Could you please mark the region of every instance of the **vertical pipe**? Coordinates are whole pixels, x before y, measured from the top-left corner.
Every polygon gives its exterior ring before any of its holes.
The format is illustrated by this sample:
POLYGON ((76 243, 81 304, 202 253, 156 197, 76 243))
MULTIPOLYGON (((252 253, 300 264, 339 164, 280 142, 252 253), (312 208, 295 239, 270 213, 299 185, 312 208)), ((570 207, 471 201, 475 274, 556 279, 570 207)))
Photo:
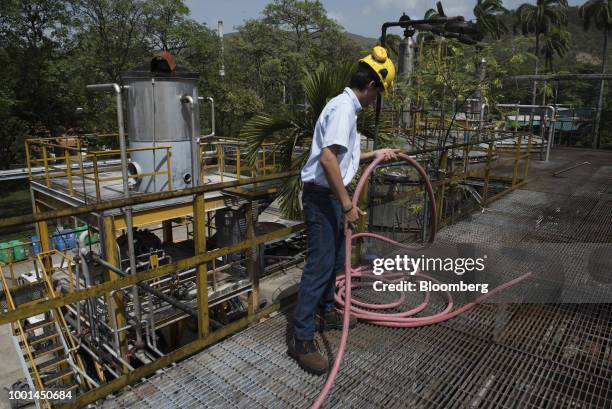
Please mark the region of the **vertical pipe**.
MULTIPOLYGON (((122 180, 125 198, 130 198, 131 194, 128 182, 128 172, 127 168, 128 162, 123 119, 121 90, 118 85, 115 88, 117 111, 117 119, 119 130, 119 137, 121 162, 122 180)), ((134 245, 133 228, 132 207, 128 206, 124 208, 130 268, 130 274, 136 275, 136 259, 134 245)), ((137 286, 132 286, 132 295, 134 308, 135 318, 136 345, 138 349, 143 346, 141 330, 141 326, 142 316, 139 295, 137 286)))
MULTIPOLYGON (((198 334, 200 338, 207 337, 209 330, 208 305, 208 292, 207 265, 204 263, 197 266, 196 271, 197 304, 198 322, 198 334)), ((193 212, 194 236, 194 247, 195 255, 203 254, 206 250, 206 225, 205 220, 206 214, 205 207, 204 194, 197 194, 194 198, 193 212)), ((199 167, 196 165, 200 157, 197 138, 199 137, 195 133, 195 111, 193 98, 188 95, 184 95, 180 101, 190 106, 192 136, 191 140, 192 146, 192 186, 199 186, 199 178, 195 178, 196 172, 199 176, 199 167)), ((214 104, 213 107, 213 117, 212 126, 214 135, 214 104)))
MULTIPOLYGON (((131 195, 128 182, 128 172, 127 168, 128 162, 124 128, 122 98, 120 85, 113 83, 111 84, 102 84, 88 85, 87 88, 93 90, 112 90, 116 97, 117 120, 118 124, 121 165, 122 180, 125 198, 129 199, 131 195)), ((134 246, 132 208, 128 206, 123 209, 125 216, 127 240, 128 246, 130 269, 130 274, 136 274, 136 259, 134 246)), ((142 317, 138 290, 138 286, 132 286, 132 295, 134 307, 135 319, 136 345, 138 349, 143 347, 141 328, 141 323, 142 317)))
POLYGON ((223 32, 223 21, 219 19, 218 24, 218 33, 220 44, 220 53, 221 65, 219 70, 219 74, 222 81, 225 77, 224 56, 223 32))
MULTIPOLYGON (((110 319, 116 346, 122 356, 127 357, 127 341, 124 332, 119 333, 118 328, 124 328, 126 321, 123 311, 124 301, 121 291, 115 291, 108 295, 106 299, 108 315, 110 319)), ((116 240, 116 235, 113 216, 105 216, 102 221, 103 225, 101 232, 103 235, 102 239, 104 244, 104 257, 110 263, 116 266, 120 266, 120 257, 118 253, 118 248, 116 240)), ((109 269, 107 272, 109 280, 117 280, 120 276, 109 269)), ((123 371, 127 370, 124 366, 123 371)))
MULTIPOLYGON (((96 305, 93 296, 87 300, 89 312, 89 316, 90 326, 92 331, 92 335, 96 341, 99 341, 98 320, 96 305)), ((80 263, 76 265, 80 268, 83 275, 85 286, 86 288, 90 287, 92 283, 87 262, 84 256, 87 250, 84 248, 80 248, 80 254, 76 254, 80 263)))

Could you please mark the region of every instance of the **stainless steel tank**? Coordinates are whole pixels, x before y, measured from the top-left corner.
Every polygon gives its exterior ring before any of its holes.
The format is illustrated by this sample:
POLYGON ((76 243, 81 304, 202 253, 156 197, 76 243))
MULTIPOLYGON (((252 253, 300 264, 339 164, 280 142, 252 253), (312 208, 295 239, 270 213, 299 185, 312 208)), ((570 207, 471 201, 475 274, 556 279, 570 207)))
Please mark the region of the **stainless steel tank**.
MULTIPOLYGON (((122 85, 127 98, 127 115, 129 148, 139 148, 157 146, 170 146, 171 184, 172 190, 192 187, 192 177, 199 175, 199 162, 192 167, 192 146, 198 146, 192 143, 192 139, 200 136, 200 128, 198 100, 198 74, 179 67, 169 73, 152 70, 153 65, 122 74, 122 85), (190 96, 193 103, 193 114, 196 120, 192 121, 192 107, 184 101, 186 96, 190 96)), ((131 175, 167 171, 167 156, 165 150, 130 151, 130 164, 128 169, 131 175)), ((167 173, 151 176, 131 177, 138 192, 157 192, 169 189, 167 173)))

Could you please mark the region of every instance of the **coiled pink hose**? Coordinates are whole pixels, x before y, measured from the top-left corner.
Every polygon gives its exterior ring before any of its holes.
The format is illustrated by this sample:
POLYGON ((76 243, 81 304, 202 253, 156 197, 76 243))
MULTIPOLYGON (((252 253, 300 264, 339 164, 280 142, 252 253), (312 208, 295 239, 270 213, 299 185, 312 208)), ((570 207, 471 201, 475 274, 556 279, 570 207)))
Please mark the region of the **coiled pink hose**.
MULTIPOLYGON (((377 325, 402 328, 409 328, 435 324, 452 318, 472 308, 483 300, 529 277, 532 273, 528 273, 495 288, 471 302, 453 311, 453 300, 450 293, 446 292, 448 304, 443 311, 429 316, 417 317, 412 316, 425 309, 429 302, 429 293, 425 294, 424 301, 416 307, 400 313, 382 313, 369 311, 399 307, 406 300, 404 291, 396 302, 384 304, 373 304, 351 299, 351 290, 356 287, 370 285, 366 283, 351 283, 352 277, 375 277, 379 280, 389 282, 404 276, 403 273, 386 274, 382 276, 375 276, 361 267, 351 268, 351 252, 353 239, 368 237, 384 241, 392 245, 405 249, 417 252, 422 250, 432 243, 435 237, 436 227, 436 215, 435 198, 431 183, 424 169, 412 158, 404 154, 399 154, 399 157, 415 168, 424 181, 428 197, 429 212, 431 216, 430 231, 428 242, 422 246, 409 246, 380 235, 365 232, 354 234, 349 226, 345 226, 345 277, 338 277, 336 282, 337 286, 336 300, 343 308, 343 327, 338 350, 333 365, 326 382, 322 390, 312 405, 312 409, 320 408, 331 390, 339 369, 344 354, 349 332, 349 319, 350 315, 377 325)), ((365 183, 376 167, 383 161, 383 157, 379 156, 369 165, 360 178, 352 200, 353 206, 356 206, 365 183)), ((437 283, 435 279, 419 272, 415 276, 421 277, 437 283)))

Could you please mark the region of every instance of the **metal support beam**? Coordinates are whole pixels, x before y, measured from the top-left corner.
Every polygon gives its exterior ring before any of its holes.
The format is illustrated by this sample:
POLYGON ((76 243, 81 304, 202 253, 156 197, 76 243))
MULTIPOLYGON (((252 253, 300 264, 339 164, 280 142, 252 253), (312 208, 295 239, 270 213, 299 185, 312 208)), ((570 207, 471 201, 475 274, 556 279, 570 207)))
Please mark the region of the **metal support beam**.
MULTIPOLYGON (((198 333, 201 340, 208 335, 209 329, 208 292, 208 282, 207 267, 206 263, 202 263, 197 266, 196 278, 197 298, 198 324, 198 333)), ((193 208, 193 226, 195 254, 200 255, 206 253, 206 224, 205 226, 206 216, 203 193, 195 197, 193 208)))
MULTIPOLYGON (((135 284, 139 282, 150 280, 211 261, 228 254, 247 250, 248 248, 304 230, 305 225, 301 223, 296 225, 276 230, 276 231, 258 236, 252 241, 244 241, 226 247, 190 257, 152 269, 112 281, 108 281, 85 289, 64 294, 55 298, 42 301, 32 304, 27 304, 14 310, 0 313, 0 325, 12 322, 45 312, 51 309, 60 307, 93 297, 102 295, 111 291, 121 289, 135 284)), ((211 277, 214 272, 207 272, 211 277)))
MULTIPOLYGON (((105 294, 107 303, 108 315, 111 320, 109 324, 116 332, 116 339, 120 352, 121 357, 127 360, 127 340, 125 331, 117 331, 117 329, 125 327, 126 323, 124 299, 123 294, 116 290, 111 296, 105 294)), ((104 256, 109 264, 119 267, 120 261, 116 239, 116 234, 114 221, 112 216, 103 217, 103 223, 102 238, 104 246, 103 251, 104 256)), ((108 282, 118 281, 121 277, 112 270, 107 270, 108 282)), ((125 366, 123 369, 124 373, 128 370, 125 366)))
MULTIPOLYGON (((251 315, 257 312, 260 300, 259 293, 259 281, 260 273, 259 269, 258 248, 256 245, 247 250, 247 267, 252 287, 248 297, 248 314, 251 315)), ((252 242, 255 238, 255 224, 256 222, 253 202, 249 202, 246 207, 246 240, 252 242)))
POLYGON ((235 187, 248 185, 260 182, 283 180, 299 174, 297 171, 291 171, 276 174, 260 176, 227 182, 208 184, 192 188, 180 190, 159 192, 134 196, 128 199, 124 198, 110 200, 98 203, 76 207, 46 212, 42 214, 36 214, 13 217, 0 220, 0 228, 3 228, 27 224, 35 223, 39 221, 65 217, 70 217, 85 214, 99 212, 107 210, 181 197, 191 196, 195 194, 219 191, 235 187))
POLYGON ((173 239, 172 222, 171 220, 164 220, 162 223, 163 235, 163 239, 164 243, 170 244, 173 243, 173 239))

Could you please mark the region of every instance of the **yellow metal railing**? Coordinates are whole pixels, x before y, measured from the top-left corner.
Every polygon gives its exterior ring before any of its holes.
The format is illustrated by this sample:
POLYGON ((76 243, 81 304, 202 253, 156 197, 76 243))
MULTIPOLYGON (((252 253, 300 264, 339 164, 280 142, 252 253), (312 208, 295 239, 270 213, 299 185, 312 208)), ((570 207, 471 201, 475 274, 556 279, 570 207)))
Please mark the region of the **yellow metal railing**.
MULTIPOLYGON (((109 166, 107 162, 102 169, 102 162, 120 158, 120 150, 87 151, 82 139, 74 137, 65 137, 63 138, 46 138, 26 139, 25 144, 25 149, 28 172, 30 180, 42 181, 48 187, 63 188, 72 196, 81 196, 88 199, 93 198, 97 201, 103 200, 102 189, 105 183, 122 179, 120 174, 109 176, 101 176, 101 171, 108 172, 117 172, 121 170, 121 165, 109 166), (94 183, 95 195, 90 195, 86 186, 87 181, 94 183), (83 188, 77 188, 78 183, 83 188), (43 168, 35 171, 36 167, 43 168)), ((151 146, 127 149, 128 154, 132 152, 164 150, 165 160, 166 166, 156 171, 130 174, 130 178, 137 178, 149 176, 166 175, 168 179, 167 189, 172 191, 171 158, 171 146, 165 145, 161 146, 151 146)))
POLYGON ((244 141, 234 138, 224 138, 216 137, 200 144, 200 173, 201 181, 206 181, 206 176, 210 177, 217 176, 222 183, 225 178, 239 179, 245 176, 249 177, 267 175, 279 172, 280 168, 277 161, 277 145, 272 143, 264 143, 261 147, 256 161, 254 166, 249 166, 244 159, 246 152, 246 145, 244 141))
MULTIPOLYGON (((119 150, 105 150, 103 151, 96 151, 88 152, 87 157, 92 159, 93 167, 92 176, 85 174, 84 179, 95 182, 96 198, 98 201, 102 199, 102 195, 101 191, 102 183, 106 182, 122 180, 121 174, 110 176, 100 177, 100 165, 101 158, 109 159, 113 157, 117 158, 121 155, 119 150)), ((172 191, 171 160, 171 146, 156 146, 136 148, 128 148, 127 153, 147 151, 154 151, 161 150, 165 151, 165 158, 166 168, 158 171, 137 173, 130 174, 129 178, 136 178, 151 176, 166 175, 168 181, 167 190, 172 191)), ((121 171, 120 167, 105 167, 106 172, 114 170, 121 171)), ((163 158, 161 161, 164 162, 163 158)))
POLYGON ((13 252, 14 248, 19 247, 31 247, 35 243, 40 243, 40 240, 33 240, 31 241, 26 241, 22 242, 1 248, 0 251, 5 252, 8 256, 8 262, 0 262, 0 266, 8 267, 10 273, 11 279, 11 284, 16 287, 17 283, 17 278, 15 275, 15 265, 26 263, 33 261, 29 255, 29 249, 26 256, 26 257, 22 259, 16 260, 13 257, 13 252))
MULTIPOLYGON (((26 353, 26 356, 32 371, 32 378, 36 388, 40 391, 44 390, 44 386, 34 358, 23 326, 20 319, 11 323, 12 333, 14 334, 18 333, 26 353)), ((15 310, 15 306, 10 289, 5 278, 4 273, 0 265, 0 277, 5 295, 7 304, 8 311, 15 310)), ((50 403, 45 399, 40 400, 41 408, 51 408, 50 403)))
MULTIPOLYGON (((60 255, 67 263, 67 271, 71 288, 70 291, 72 292, 74 288, 73 284, 74 280, 73 271, 71 267, 74 263, 73 259, 67 256, 63 253, 57 250, 52 250, 48 252, 42 252, 37 255, 37 259, 39 267, 47 288, 48 296, 51 298, 57 298, 56 292, 50 277, 51 277, 56 268, 51 266, 50 273, 47 270, 43 261, 43 258, 47 258, 51 259, 51 263, 46 263, 52 265, 52 256, 55 254, 60 255)), ((62 311, 59 307, 54 310, 55 317, 61 329, 67 340, 69 348, 69 353, 75 352, 76 364, 80 370, 81 374, 85 374, 85 367, 77 351, 77 345, 66 322, 62 311)), ((90 389, 93 387, 85 377, 81 376, 81 386, 87 385, 90 389), (86 382, 82 382, 84 378, 86 382)))

